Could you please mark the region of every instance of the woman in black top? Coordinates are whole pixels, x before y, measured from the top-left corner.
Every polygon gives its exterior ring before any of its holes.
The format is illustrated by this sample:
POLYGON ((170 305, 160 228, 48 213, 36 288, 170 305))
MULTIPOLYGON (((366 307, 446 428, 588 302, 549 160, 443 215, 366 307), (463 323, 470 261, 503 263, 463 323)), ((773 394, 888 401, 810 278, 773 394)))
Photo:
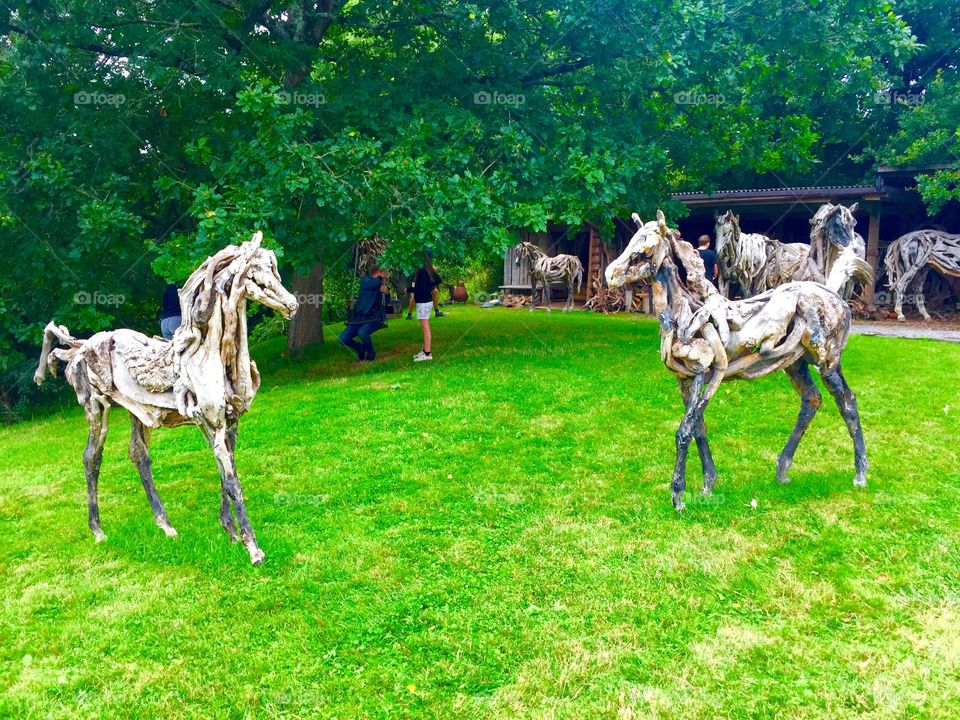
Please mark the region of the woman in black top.
POLYGON ((433 294, 436 288, 442 282, 432 263, 432 259, 430 249, 424 249, 424 264, 415 275, 413 292, 417 316, 421 326, 424 341, 423 350, 413 358, 415 362, 427 361, 432 360, 432 335, 430 327, 430 315, 434 308, 433 294))
POLYGON ((389 292, 386 282, 385 274, 379 269, 376 260, 371 260, 367 273, 361 278, 359 291, 352 314, 339 338, 340 343, 354 350, 359 361, 373 361, 376 356, 371 337, 372 333, 386 326, 385 317, 384 297, 389 292))

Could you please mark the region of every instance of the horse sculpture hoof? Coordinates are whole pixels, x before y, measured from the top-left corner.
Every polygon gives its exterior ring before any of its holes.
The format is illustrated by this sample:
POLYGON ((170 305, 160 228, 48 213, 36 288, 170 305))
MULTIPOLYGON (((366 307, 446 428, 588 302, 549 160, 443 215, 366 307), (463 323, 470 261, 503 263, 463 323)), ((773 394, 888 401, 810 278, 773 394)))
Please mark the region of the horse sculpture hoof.
POLYGON ((855 477, 853 483, 855 487, 867 487, 867 482, 865 478, 864 478, 855 477))
POLYGON ((678 493, 674 493, 672 498, 673 506, 678 512, 682 512, 686 509, 684 504, 681 499, 681 495, 678 493))
POLYGON ((264 552, 258 548, 250 551, 251 564, 258 566, 262 564, 265 558, 264 552))
POLYGON ((93 531, 95 543, 100 543, 106 541, 107 537, 102 531, 98 529, 93 531))
POLYGON ((158 525, 167 537, 175 539, 179 537, 178 533, 172 526, 168 525, 158 525))

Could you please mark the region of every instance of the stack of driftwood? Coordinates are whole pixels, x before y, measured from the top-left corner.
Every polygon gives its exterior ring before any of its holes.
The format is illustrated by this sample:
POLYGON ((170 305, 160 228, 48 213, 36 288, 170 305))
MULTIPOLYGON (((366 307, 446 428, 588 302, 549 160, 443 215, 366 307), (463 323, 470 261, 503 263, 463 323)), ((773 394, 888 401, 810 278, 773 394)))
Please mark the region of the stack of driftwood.
POLYGON ((599 280, 594 280, 593 285, 594 292, 592 297, 585 303, 585 308, 593 312, 601 312, 605 314, 620 312, 627 310, 624 292, 621 288, 616 288, 612 289, 599 282, 599 280))
POLYGON ((511 308, 526 307, 530 305, 530 300, 527 296, 504 293, 500 298, 501 306, 511 308))

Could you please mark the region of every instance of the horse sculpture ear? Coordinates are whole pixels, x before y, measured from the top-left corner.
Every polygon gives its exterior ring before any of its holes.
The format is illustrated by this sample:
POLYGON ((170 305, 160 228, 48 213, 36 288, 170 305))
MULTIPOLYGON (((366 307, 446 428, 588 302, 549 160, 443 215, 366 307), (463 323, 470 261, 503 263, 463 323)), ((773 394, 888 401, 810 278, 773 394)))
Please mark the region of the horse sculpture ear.
POLYGON ((668 229, 665 221, 665 217, 661 210, 657 209, 657 220, 660 232, 662 235, 666 236, 668 229))
POLYGON ((256 249, 260 247, 262 241, 263 235, 262 231, 256 231, 253 235, 250 241, 253 249, 256 249))
POLYGON ((634 212, 635 213, 632 213, 631 217, 638 227, 642 227, 643 226, 643 222, 640 217, 638 213, 634 212))
POLYGON ((858 207, 859 203, 855 201, 849 208, 849 210, 851 214, 855 213, 858 207))

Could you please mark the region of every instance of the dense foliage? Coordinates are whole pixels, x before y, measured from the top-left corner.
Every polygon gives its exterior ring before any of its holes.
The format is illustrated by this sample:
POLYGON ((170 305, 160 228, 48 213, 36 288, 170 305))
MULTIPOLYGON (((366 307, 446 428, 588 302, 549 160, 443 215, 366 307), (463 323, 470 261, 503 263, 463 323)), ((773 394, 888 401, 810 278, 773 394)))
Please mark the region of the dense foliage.
POLYGON ((331 273, 349 266, 354 241, 376 235, 390 240, 388 261, 410 269, 424 243, 435 247, 438 260, 461 263, 502 250, 516 228, 543 229, 548 218, 576 225, 590 220, 609 236, 613 217, 668 205, 671 191, 758 183, 839 182, 860 179, 875 161, 870 142, 891 135, 901 157, 956 152, 957 139, 948 126, 957 108, 947 43, 955 40, 955 12, 924 10, 917 0, 895 6, 885 0, 676 2, 663 0, 449 2, 193 0, 55 0, 11 3, 0 12, 0 222, 0 388, 8 406, 27 388, 41 327, 52 316, 78 334, 118 324, 153 330, 162 282, 181 280, 207 253, 260 227, 280 255, 287 276, 322 265, 331 273), (917 60, 929 55, 945 73, 942 94, 898 125, 901 112, 871 104, 877 93, 900 87, 905 73, 928 80, 917 60), (915 147, 932 123, 944 128, 939 146, 915 147), (926 22, 927 45, 919 48, 909 22, 926 22))

